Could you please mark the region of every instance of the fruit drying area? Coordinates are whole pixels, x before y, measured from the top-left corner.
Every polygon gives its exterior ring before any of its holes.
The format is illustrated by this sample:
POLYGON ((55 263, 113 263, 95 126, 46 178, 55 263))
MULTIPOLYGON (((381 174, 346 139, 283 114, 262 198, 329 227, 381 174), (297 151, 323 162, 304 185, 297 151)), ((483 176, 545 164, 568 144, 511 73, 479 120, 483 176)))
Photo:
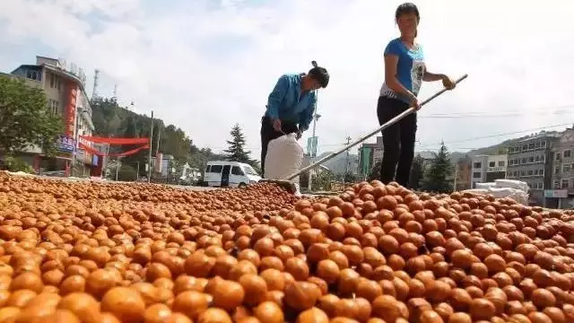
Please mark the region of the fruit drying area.
POLYGON ((288 322, 309 323, 396 323, 465 323, 469 322, 558 323, 574 322, 574 213, 520 205, 511 200, 457 193, 438 196, 418 195, 396 185, 384 185, 379 182, 357 184, 336 197, 298 198, 271 184, 257 184, 246 188, 199 191, 182 190, 160 185, 62 181, 0 173, 0 322, 80 322, 91 323, 134 322, 157 323, 213 322, 274 323, 288 322))

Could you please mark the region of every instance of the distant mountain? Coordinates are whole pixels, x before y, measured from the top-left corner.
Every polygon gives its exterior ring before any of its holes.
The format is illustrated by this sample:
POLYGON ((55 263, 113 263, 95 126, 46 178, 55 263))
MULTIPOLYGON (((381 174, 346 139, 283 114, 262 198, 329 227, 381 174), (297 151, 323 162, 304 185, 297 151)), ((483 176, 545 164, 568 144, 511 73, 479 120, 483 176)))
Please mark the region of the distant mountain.
MULTIPOLYGON (((506 140, 498 144, 468 151, 469 152, 450 152, 450 159, 453 164, 457 163, 460 159, 466 156, 470 158, 479 155, 489 155, 506 154, 508 146, 516 142, 524 139, 529 136, 523 136, 523 137, 506 140)), ((420 151, 415 154, 421 154, 422 157, 426 159, 432 159, 432 157, 435 152, 431 151, 420 151)))

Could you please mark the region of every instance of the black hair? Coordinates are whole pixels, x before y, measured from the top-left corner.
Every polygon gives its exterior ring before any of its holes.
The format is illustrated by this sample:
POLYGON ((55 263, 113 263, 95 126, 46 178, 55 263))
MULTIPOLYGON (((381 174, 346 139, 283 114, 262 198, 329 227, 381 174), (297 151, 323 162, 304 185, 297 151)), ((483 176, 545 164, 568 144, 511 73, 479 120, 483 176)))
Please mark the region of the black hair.
POLYGON ((417 18, 417 19, 420 23, 420 14, 418 9, 416 5, 412 3, 408 2, 402 4, 397 7, 395 14, 395 19, 399 20, 398 19, 401 15, 406 14, 415 14, 417 18))
MULTIPOLYGON (((397 7, 395 14, 395 20, 397 20, 398 22, 399 17, 404 14, 413 14, 417 17, 417 21, 420 22, 420 14, 418 9, 416 5, 412 3, 408 2, 402 4, 397 7)), ((417 37, 418 33, 418 29, 416 32, 415 30, 415 37, 417 37)))
POLYGON ((321 67, 318 66, 316 61, 312 61, 312 64, 313 68, 309 70, 308 75, 315 80, 318 81, 322 88, 326 88, 329 82, 329 74, 325 68, 321 67))

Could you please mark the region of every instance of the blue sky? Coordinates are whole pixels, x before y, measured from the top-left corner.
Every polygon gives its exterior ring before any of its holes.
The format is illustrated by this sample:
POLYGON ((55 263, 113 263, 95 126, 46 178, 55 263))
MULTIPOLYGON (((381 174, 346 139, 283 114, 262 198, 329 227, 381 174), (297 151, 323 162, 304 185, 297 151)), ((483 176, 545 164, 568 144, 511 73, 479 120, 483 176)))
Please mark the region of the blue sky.
MULTIPOLYGON (((347 136, 357 138, 377 126, 375 107, 383 76, 382 52, 387 42, 399 34, 393 20, 394 9, 402 1, 358 0, 250 0, 155 1, 151 0, 7 0, 0 3, 0 70, 9 72, 21 64, 33 63, 36 55, 61 57, 82 67, 87 73, 89 94, 95 67, 102 71, 99 93, 108 97, 117 83, 120 103, 135 102, 137 111, 148 114, 151 110, 165 121, 183 128, 197 145, 223 150, 232 124, 239 123, 245 130, 249 147, 257 157, 259 151, 259 123, 268 94, 281 74, 309 70, 311 60, 316 60, 330 71, 332 80, 328 88, 320 92, 319 110, 322 116, 317 128, 320 152, 339 148, 347 136)), ((471 75, 458 89, 441 97, 423 109, 419 114, 418 149, 437 149, 442 139, 453 150, 463 150, 492 144, 512 136, 459 141, 502 133, 516 132, 574 121, 574 102, 570 93, 574 87, 574 44, 565 40, 571 38, 571 18, 574 14, 574 4, 568 0, 520 1, 417 0, 422 16, 418 41, 423 44, 429 69, 456 77, 464 73, 471 75)), ((440 88, 439 84, 425 84, 420 96, 424 98, 440 88)))

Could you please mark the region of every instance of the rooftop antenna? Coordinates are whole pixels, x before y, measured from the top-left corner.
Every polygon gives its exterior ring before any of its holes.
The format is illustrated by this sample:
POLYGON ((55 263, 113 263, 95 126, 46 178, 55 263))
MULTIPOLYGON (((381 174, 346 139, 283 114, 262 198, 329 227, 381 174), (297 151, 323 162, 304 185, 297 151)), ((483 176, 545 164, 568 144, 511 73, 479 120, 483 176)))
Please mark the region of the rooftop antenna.
POLYGON ((98 97, 97 88, 98 90, 99 77, 99 73, 100 73, 99 69, 95 69, 94 74, 94 82, 93 86, 92 95, 91 99, 93 100, 97 98, 98 97))

